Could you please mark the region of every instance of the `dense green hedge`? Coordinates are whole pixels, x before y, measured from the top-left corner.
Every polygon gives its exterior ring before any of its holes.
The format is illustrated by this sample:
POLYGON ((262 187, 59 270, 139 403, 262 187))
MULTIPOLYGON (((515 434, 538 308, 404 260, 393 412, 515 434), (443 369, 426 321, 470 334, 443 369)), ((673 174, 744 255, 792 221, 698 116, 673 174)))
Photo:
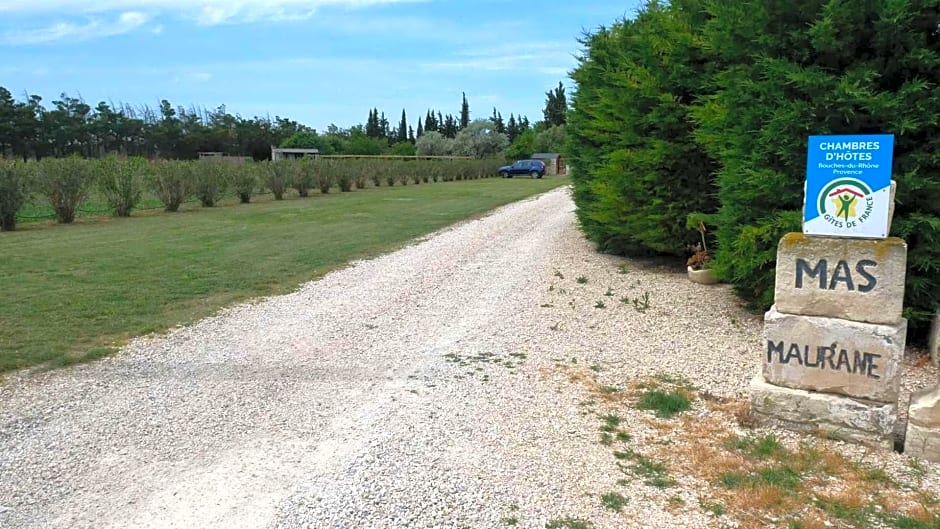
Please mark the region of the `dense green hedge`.
POLYGON ((772 303, 776 244, 787 231, 799 231, 808 134, 890 133, 896 136, 894 176, 899 185, 893 234, 905 238, 910 246, 905 310, 915 339, 923 337, 928 318, 940 305, 940 90, 940 2, 920 0, 798 0, 789 2, 685 0, 646 6, 634 20, 623 20, 586 37, 584 55, 574 75, 578 85, 569 122, 569 147, 581 220, 587 233, 609 250, 628 251, 632 249, 609 243, 613 234, 631 239, 640 249, 672 253, 680 252, 691 233, 675 234, 683 212, 712 213, 717 239, 716 271, 754 305, 765 307, 772 303), (649 235, 651 215, 644 220, 635 217, 663 210, 674 216, 657 235, 649 235), (710 187, 717 189, 717 203, 696 200, 710 187), (714 166, 714 177, 707 185, 698 179, 714 166), (670 127, 667 134, 654 127, 657 120, 670 127), (630 162, 615 166, 627 149, 630 162), (681 119, 690 131, 675 125, 681 119), (641 91, 642 99, 629 96, 641 91))

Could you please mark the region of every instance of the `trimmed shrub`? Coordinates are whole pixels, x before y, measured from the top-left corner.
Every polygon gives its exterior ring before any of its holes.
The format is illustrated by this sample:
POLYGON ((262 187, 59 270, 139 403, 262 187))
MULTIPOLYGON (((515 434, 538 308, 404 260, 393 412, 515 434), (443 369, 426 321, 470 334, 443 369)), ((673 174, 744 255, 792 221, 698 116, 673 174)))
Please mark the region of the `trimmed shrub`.
POLYGON ((98 184, 98 188, 118 217, 129 217, 133 209, 139 203, 143 187, 143 183, 149 172, 149 164, 144 158, 118 158, 114 156, 109 156, 95 162, 96 179, 98 184))
POLYGON ((66 158, 45 158, 37 164, 37 189, 48 201, 55 213, 58 223, 69 224, 74 222, 77 210, 81 203, 85 201, 94 184, 95 178, 95 170, 92 163, 77 156, 66 158))
POLYGON ((26 200, 29 180, 26 165, 22 163, 4 160, 0 159, 0 231, 11 231, 15 230, 17 212, 26 200))
POLYGON ((329 169, 330 172, 335 175, 335 181, 342 192, 351 192, 353 185, 353 173, 356 169, 347 164, 335 163, 331 161, 329 169))
POLYGON ((574 169, 575 198, 580 222, 585 234, 604 251, 621 254, 667 253, 680 256, 698 236, 685 225, 689 212, 712 213, 717 207, 713 160, 695 142, 690 112, 707 85, 709 63, 697 47, 693 28, 701 29, 698 12, 689 13, 680 8, 649 2, 633 20, 622 20, 583 39, 586 50, 572 76, 578 84, 568 116, 567 156, 574 169))
POLYGON ((148 183, 150 188, 165 206, 164 211, 169 212, 177 212, 180 206, 192 194, 193 186, 193 163, 176 161, 157 161, 152 164, 149 173, 148 183))
POLYGON ((315 176, 315 181, 322 195, 323 194, 328 194, 335 180, 334 172, 336 168, 331 160, 320 160, 318 161, 310 161, 308 162, 315 176))
POLYGON ((193 170, 194 184, 194 192, 196 197, 204 207, 214 207, 223 196, 227 188, 228 182, 228 175, 230 167, 226 162, 216 161, 200 161, 192 166, 193 170))
POLYGON ((259 163, 255 162, 246 162, 242 163, 231 164, 230 172, 233 189, 239 198, 241 204, 248 204, 259 185, 258 172, 259 163))
POLYGON ((937 149, 940 124, 933 116, 940 114, 940 99, 938 95, 940 43, 937 38, 936 5, 919 2, 808 2, 772 3, 750 0, 735 3, 715 3, 705 33, 706 43, 728 67, 714 78, 719 93, 707 98, 695 113, 700 124, 696 138, 721 164, 718 179, 721 208, 717 220, 718 242, 715 269, 721 277, 734 283, 739 294, 761 308, 772 304, 776 248, 783 233, 800 230, 808 134, 852 134, 885 133, 896 135, 893 177, 899 183, 892 233, 908 242, 908 265, 904 308, 912 342, 925 338, 930 318, 940 306, 940 177, 940 153, 937 149))
POLYGON ((268 162, 263 165, 267 168, 263 173, 263 183, 272 193, 276 200, 283 200, 284 194, 292 181, 294 168, 290 161, 279 161, 277 162, 268 162))
POLYGON ((315 180, 315 162, 311 159, 305 158, 292 163, 293 169, 292 187, 297 191, 300 197, 308 197, 310 190, 314 184, 315 180))

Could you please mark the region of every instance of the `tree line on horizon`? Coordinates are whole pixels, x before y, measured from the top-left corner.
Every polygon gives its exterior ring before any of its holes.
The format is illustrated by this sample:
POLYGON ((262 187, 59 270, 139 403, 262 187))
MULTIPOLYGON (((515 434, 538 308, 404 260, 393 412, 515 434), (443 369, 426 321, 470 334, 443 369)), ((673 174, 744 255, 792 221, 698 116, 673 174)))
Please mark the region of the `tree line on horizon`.
MULTIPOLYGON (((101 101, 94 108, 82 99, 63 93, 47 107, 40 95, 25 94, 23 100, 16 100, 8 89, 0 86, 0 156, 26 160, 77 155, 90 159, 111 154, 183 160, 197 158, 199 152, 220 152, 230 155, 247 156, 259 160, 270 159, 270 146, 316 148, 325 154, 352 154, 371 155, 386 154, 415 155, 417 141, 427 133, 433 132, 451 140, 471 125, 469 103, 465 93, 458 116, 429 109, 423 119, 417 119, 417 127, 409 125, 404 108, 397 126, 392 127, 384 113, 375 108, 370 109, 366 123, 343 128, 331 124, 324 133, 296 121, 278 116, 247 118, 228 112, 224 104, 214 109, 176 106, 164 99, 157 108, 101 101)), ((509 145, 529 131, 550 129, 551 124, 539 121, 534 127, 526 116, 512 114, 505 124, 501 114, 495 107, 485 130, 506 136, 509 145)), ((552 117, 557 120, 557 99, 552 117)), ((527 137, 527 146, 532 144, 532 138, 527 137)), ((564 98, 563 87, 558 85, 564 98)))

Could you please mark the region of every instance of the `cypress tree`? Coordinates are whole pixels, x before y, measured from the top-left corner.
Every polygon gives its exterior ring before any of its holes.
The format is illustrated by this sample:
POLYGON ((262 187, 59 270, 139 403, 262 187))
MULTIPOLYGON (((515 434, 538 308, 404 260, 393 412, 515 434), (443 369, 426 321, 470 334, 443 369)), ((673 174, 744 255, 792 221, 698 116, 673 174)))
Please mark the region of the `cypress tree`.
POLYGON ((398 128, 397 142, 401 142, 408 141, 408 126, 407 122, 405 109, 403 107, 401 118, 398 128))
POLYGON ((420 138, 424 133, 423 124, 422 126, 422 122, 419 118, 418 123, 418 127, 415 136, 417 137, 415 138, 420 138))
POLYGON ((462 102, 460 118, 459 127, 460 130, 466 128, 469 123, 470 119, 470 113, 468 101, 465 93, 462 93, 462 102))
POLYGON ((507 124, 506 131, 511 144, 515 140, 519 133, 517 123, 515 118, 512 112, 507 124))

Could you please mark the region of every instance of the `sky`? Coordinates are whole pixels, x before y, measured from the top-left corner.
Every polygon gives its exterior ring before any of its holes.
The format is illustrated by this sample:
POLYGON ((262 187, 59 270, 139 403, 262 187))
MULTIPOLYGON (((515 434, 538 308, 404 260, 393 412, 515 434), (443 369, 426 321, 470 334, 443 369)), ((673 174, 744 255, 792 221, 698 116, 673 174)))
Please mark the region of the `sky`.
POLYGON ((290 118, 323 131, 331 122, 343 128, 365 121, 372 107, 384 112, 394 127, 404 107, 412 124, 430 108, 459 115, 462 92, 466 92, 473 118, 489 117, 495 105, 507 120, 510 113, 525 114, 534 122, 542 118, 546 92, 563 82, 570 91, 574 84, 568 77, 580 52, 579 35, 633 14, 639 1, 561 0, 0 0, 0 83, 21 100, 25 93, 41 95, 47 107, 64 92, 94 105, 100 100, 156 107, 163 98, 178 106, 225 107, 233 114, 290 118))

